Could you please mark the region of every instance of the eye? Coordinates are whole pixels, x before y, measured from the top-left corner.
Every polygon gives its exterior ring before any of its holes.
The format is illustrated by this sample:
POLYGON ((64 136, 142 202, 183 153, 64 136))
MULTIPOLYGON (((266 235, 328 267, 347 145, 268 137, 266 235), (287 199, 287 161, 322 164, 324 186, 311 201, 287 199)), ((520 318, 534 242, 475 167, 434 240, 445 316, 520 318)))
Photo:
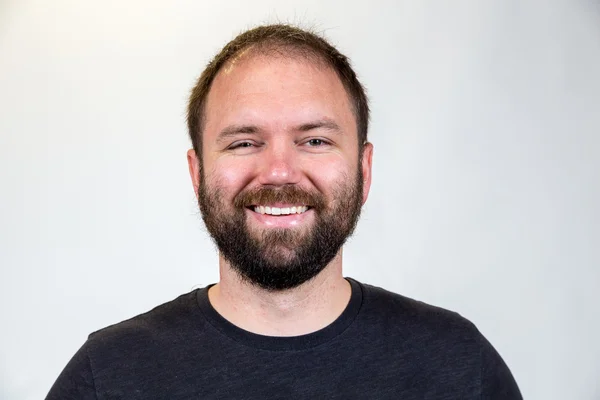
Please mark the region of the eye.
POLYGON ((228 149, 232 150, 240 148, 249 148, 254 147, 254 144, 250 142, 246 141, 241 141, 243 142, 236 142, 229 146, 228 149))
POLYGON ((318 138, 314 138, 309 140, 305 143, 310 147, 320 147, 328 144, 325 140, 318 138))

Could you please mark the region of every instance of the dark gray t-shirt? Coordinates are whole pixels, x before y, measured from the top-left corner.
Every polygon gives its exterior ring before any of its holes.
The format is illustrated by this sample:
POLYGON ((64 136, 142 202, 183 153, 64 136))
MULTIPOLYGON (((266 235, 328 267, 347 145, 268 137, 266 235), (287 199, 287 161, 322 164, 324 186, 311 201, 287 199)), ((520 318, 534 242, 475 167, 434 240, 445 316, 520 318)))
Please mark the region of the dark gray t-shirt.
POLYGON ((219 315, 208 302, 208 287, 185 294, 146 313, 93 333, 64 369, 47 396, 49 400, 60 399, 287 399, 522 399, 511 373, 499 355, 472 323, 455 313, 425 304, 348 278, 352 287, 351 301, 338 319, 320 331, 298 337, 272 337, 253 334, 236 327, 219 315))

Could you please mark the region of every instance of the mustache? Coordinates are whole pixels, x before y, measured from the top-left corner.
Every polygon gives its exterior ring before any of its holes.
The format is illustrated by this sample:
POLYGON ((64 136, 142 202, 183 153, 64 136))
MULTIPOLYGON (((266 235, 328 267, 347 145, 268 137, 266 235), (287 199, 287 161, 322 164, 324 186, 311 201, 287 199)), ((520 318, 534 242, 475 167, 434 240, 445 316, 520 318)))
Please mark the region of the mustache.
POLYGON ((241 192, 235 197, 234 202, 235 207, 239 208, 257 205, 276 203, 285 203, 303 205, 309 206, 317 211, 324 209, 326 204, 324 195, 316 191, 312 191, 306 190, 296 185, 285 185, 280 187, 259 187, 246 190, 241 192))

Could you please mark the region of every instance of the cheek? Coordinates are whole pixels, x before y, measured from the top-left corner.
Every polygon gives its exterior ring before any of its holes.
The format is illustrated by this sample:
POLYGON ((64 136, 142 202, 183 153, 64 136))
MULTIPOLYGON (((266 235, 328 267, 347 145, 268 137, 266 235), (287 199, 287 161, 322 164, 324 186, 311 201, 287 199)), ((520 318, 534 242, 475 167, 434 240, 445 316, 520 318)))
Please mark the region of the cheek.
POLYGON ((206 178, 210 187, 219 187, 225 196, 229 197, 233 197, 238 193, 245 188, 252 178, 252 168, 233 159, 226 160, 216 160, 205 166, 207 170, 207 174, 206 178))
POLYGON ((347 160, 340 158, 334 157, 321 160, 318 162, 313 162, 305 168, 308 177, 318 190, 329 196, 332 189, 337 187, 342 183, 355 176, 356 170, 356 165, 351 165, 347 160))

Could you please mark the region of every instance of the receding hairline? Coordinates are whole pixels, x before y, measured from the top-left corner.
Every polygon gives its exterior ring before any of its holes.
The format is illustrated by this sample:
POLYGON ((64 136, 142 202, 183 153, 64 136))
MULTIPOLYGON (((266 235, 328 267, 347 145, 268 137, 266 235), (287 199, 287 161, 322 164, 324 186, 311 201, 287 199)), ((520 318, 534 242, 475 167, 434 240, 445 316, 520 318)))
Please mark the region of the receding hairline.
POLYGON ((253 43, 239 49, 226 60, 220 67, 215 74, 207 91, 205 100, 200 111, 201 115, 201 130, 197 133, 203 136, 206 120, 206 108, 208 105, 208 100, 212 91, 214 82, 225 72, 226 73, 235 67, 236 64, 251 62, 257 59, 280 59, 300 62, 311 67, 326 69, 333 73, 337 78, 343 89, 346 94, 346 100, 355 118, 358 118, 358 112, 350 90, 330 60, 326 56, 307 45, 300 43, 290 43, 286 41, 277 38, 273 39, 267 39, 258 43, 253 43))
POLYGON ((331 61, 322 53, 307 44, 287 41, 277 38, 269 38, 257 43, 251 43, 239 49, 226 60, 219 70, 221 70, 228 65, 235 63, 238 59, 257 57, 263 56, 263 57, 299 59, 313 63, 318 63, 331 68, 331 61))

